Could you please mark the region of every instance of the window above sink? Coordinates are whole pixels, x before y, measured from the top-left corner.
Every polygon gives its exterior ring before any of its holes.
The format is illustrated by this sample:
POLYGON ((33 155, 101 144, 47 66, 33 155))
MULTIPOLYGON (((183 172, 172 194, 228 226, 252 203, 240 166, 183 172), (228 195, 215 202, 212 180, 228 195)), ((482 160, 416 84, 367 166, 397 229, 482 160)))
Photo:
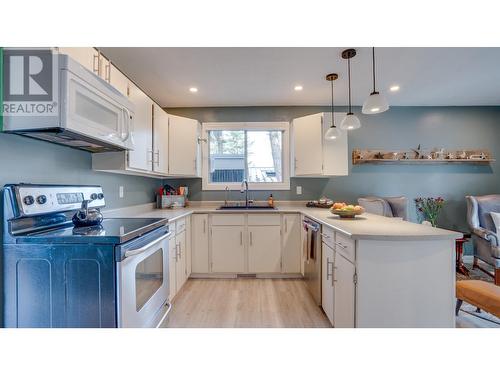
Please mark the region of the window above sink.
POLYGON ((250 190, 286 190, 290 189, 289 156, 289 122, 246 122, 232 123, 204 123, 202 128, 203 138, 207 142, 203 142, 203 177, 202 184, 203 190, 223 190, 227 187, 231 190, 239 190, 244 179, 248 180, 250 190))

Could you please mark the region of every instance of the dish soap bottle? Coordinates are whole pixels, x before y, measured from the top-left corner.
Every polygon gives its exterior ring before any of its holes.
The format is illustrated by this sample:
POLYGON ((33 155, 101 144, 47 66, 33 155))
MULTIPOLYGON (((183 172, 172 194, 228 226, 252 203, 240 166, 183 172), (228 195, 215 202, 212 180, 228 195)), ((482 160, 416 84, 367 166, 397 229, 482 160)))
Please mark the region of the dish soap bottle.
POLYGON ((270 207, 274 207, 274 199, 272 194, 270 194, 270 196, 268 198, 268 206, 270 207))

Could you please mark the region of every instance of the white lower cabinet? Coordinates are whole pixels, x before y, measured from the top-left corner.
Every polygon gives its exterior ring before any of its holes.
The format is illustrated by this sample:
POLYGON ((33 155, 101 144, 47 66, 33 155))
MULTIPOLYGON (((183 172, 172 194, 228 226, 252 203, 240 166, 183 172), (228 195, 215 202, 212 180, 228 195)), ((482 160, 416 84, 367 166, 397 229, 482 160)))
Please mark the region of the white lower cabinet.
POLYGON ((184 284, 187 278, 186 261, 187 252, 186 251, 186 232, 184 231, 181 233, 176 234, 176 249, 177 253, 176 272, 176 294, 184 284))
POLYGON ((171 302, 176 293, 176 275, 177 255, 177 251, 175 235, 172 235, 169 239, 169 287, 170 291, 169 295, 169 299, 171 302))
POLYGON ((334 327, 339 328, 353 328, 355 324, 355 265, 338 253, 335 254, 335 266, 333 274, 334 280, 334 327))
POLYGON ((301 251, 300 214, 258 213, 238 214, 226 213, 214 214, 192 214, 192 250, 191 269, 193 276, 211 273, 224 273, 235 274, 239 273, 260 274, 300 274, 301 266, 301 251))
POLYGON ((284 214, 282 217, 282 259, 282 273, 290 273, 299 274, 301 271, 301 264, 302 260, 301 251, 302 248, 301 243, 301 219, 300 214, 284 214))
POLYGON ((248 226, 248 272, 253 273, 277 273, 281 272, 281 248, 280 244, 281 238, 281 230, 280 226, 271 225, 269 226, 248 226))
POLYGON ((322 244, 322 307, 324 311, 331 323, 335 328, 355 328, 355 323, 356 270, 354 254, 354 241, 348 239, 343 235, 334 231, 333 229, 324 226, 322 230, 323 239, 322 244), (351 259, 346 259, 345 254, 351 254, 351 259), (350 249, 352 248, 352 252, 347 252, 345 248, 350 249))
POLYGON ((334 258, 335 254, 333 249, 324 242, 322 244, 322 307, 329 320, 332 325, 334 324, 334 281, 333 277, 334 263, 334 258))
POLYGON ((186 223, 189 218, 182 218, 175 222, 169 223, 170 230, 172 234, 169 240, 169 273, 170 295, 170 300, 172 300, 185 283, 189 276, 190 272, 190 267, 188 267, 188 262, 190 262, 191 252, 187 238, 191 235, 189 231, 190 226, 186 223))
POLYGON ((209 241, 208 214, 193 214, 191 218, 192 226, 192 247, 191 270, 194 273, 198 273, 202 274, 210 272, 209 241))
POLYGON ((211 231, 211 272, 220 273, 241 273, 245 272, 245 247, 244 243, 245 231, 245 226, 212 226, 211 231))

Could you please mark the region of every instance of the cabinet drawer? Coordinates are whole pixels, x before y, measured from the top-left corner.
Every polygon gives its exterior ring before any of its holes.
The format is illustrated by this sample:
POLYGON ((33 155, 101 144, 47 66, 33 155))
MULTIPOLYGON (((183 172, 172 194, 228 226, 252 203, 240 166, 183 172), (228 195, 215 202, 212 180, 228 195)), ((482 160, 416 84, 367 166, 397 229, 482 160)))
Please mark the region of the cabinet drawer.
POLYGON ((342 254, 345 258, 352 262, 355 262, 355 241, 340 233, 336 232, 335 237, 335 249, 338 253, 342 254))
POLYGON ((322 231, 321 235, 322 237, 322 241, 333 249, 334 247, 335 249, 335 233, 333 229, 327 226, 323 225, 322 227, 322 231))
POLYGON ((251 226, 275 226, 273 225, 279 226, 281 225, 281 221, 280 216, 279 214, 249 214, 248 217, 248 225, 251 226))
POLYGON ((185 231, 186 227, 186 218, 183 218, 176 220, 176 234, 178 234, 184 231, 185 231))
POLYGON ((245 225, 245 215, 237 214, 213 214, 211 218, 211 224, 214 226, 236 226, 245 225))

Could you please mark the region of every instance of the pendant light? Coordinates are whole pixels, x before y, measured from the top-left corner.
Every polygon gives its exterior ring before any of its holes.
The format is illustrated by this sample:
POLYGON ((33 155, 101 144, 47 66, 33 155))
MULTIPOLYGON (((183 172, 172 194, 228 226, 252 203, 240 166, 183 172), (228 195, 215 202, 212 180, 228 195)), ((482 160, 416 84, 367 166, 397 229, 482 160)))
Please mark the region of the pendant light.
POLYGON ((346 116, 345 116, 340 125, 340 128, 344 130, 352 130, 360 128, 361 124, 357 116, 353 114, 351 106, 351 78, 350 59, 356 55, 356 49, 347 49, 342 52, 342 58, 347 59, 348 65, 348 103, 349 101, 348 112, 346 116))
POLYGON ((331 82, 331 118, 332 118, 330 127, 326 132, 324 137, 328 140, 334 140, 341 136, 340 130, 336 127, 335 123, 334 110, 334 91, 333 86, 334 80, 338 79, 338 74, 334 73, 333 73, 326 75, 326 80, 331 82))
POLYGON ((375 47, 372 47, 372 62, 373 84, 373 90, 369 97, 365 101, 362 108, 362 114, 375 114, 384 112, 388 110, 389 106, 384 96, 379 93, 376 89, 375 70, 375 47))

